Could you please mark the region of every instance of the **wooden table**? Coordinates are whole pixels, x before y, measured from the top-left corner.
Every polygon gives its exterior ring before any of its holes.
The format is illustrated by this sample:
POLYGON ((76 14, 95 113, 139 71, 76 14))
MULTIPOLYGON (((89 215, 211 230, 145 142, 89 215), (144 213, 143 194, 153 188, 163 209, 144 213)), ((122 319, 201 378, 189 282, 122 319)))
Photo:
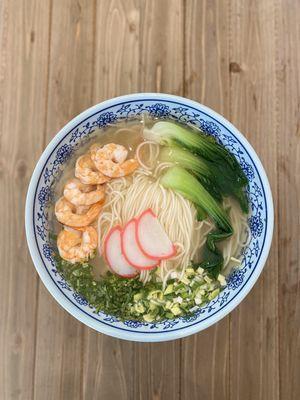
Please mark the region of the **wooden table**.
POLYGON ((0 157, 1 213, 0 244, 1 254, 0 295, 0 400, 55 399, 166 399, 295 400, 300 398, 300 284, 299 244, 300 90, 300 0, 80 0, 0 0, 0 157), (37 276, 28 252, 24 228, 24 208, 27 186, 35 164, 46 145, 66 122, 86 108, 105 99, 127 92, 159 91, 185 96, 205 104, 224 115, 244 133, 261 157, 271 183, 275 205, 275 229, 272 248, 265 270, 254 288, 241 305, 219 323, 203 332, 182 340, 157 344, 139 344, 118 340, 96 333, 67 314, 49 294, 37 276))

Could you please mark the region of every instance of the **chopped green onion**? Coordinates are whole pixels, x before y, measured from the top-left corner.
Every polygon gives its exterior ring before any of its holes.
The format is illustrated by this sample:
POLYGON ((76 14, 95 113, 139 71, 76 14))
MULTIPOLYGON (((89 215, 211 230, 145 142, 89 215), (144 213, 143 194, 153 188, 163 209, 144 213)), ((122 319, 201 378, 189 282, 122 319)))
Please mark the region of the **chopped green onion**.
POLYGON ((201 272, 201 278, 196 270, 192 266, 186 269, 182 282, 178 282, 171 281, 163 291, 162 282, 154 280, 144 285, 136 278, 131 279, 121 278, 108 272, 98 280, 94 279, 91 265, 87 263, 79 264, 80 263, 72 264, 56 256, 57 269, 75 291, 86 299, 91 306, 95 307, 95 312, 103 312, 115 316, 121 320, 136 320, 150 322, 163 320, 167 318, 173 318, 190 313, 192 308, 196 306, 200 306, 207 302, 218 294, 222 287, 219 280, 207 279, 208 275, 206 271, 201 272), (196 278, 200 278, 201 283, 197 282, 196 278))

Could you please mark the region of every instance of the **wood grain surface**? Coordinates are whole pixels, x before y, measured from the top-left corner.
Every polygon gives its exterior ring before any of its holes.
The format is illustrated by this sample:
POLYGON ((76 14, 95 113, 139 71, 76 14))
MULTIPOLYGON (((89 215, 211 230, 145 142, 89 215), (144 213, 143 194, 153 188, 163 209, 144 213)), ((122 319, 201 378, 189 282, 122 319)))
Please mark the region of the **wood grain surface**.
POLYGON ((300 398, 300 264, 299 260, 300 210, 300 4, 298 0, 13 0, 0 0, 0 194, 0 248, 2 259, 0 282, 0 400, 139 399, 295 400, 300 398), (138 91, 158 91, 182 95, 203 103, 221 113, 241 130, 254 147, 263 162, 271 184, 275 207, 275 228, 272 248, 264 271, 251 292, 238 308, 216 325, 200 333, 178 341, 155 344, 130 343, 104 336, 84 326, 64 311, 50 295, 38 278, 27 250, 24 226, 24 209, 27 186, 34 166, 45 146, 65 123, 85 108, 110 97, 138 91))

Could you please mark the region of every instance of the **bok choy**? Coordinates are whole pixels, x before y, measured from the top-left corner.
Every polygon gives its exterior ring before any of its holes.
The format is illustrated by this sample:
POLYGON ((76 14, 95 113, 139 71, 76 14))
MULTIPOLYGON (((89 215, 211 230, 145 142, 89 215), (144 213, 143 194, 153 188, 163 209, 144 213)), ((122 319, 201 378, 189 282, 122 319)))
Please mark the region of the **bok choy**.
POLYGON ((221 253, 217 247, 216 242, 220 241, 232 235, 233 231, 228 214, 195 177, 180 166, 170 167, 162 177, 160 183, 165 187, 176 191, 192 202, 198 207, 203 210, 209 215, 216 225, 216 229, 208 234, 203 256, 205 261, 199 264, 199 266, 207 270, 212 276, 216 278, 222 269, 223 263, 223 258, 221 253))
POLYGON ((233 155, 224 147, 217 142, 213 137, 192 129, 188 129, 172 122, 165 121, 161 121, 154 124, 151 130, 144 130, 144 137, 172 148, 172 152, 168 154, 166 149, 163 153, 164 161, 171 161, 193 172, 197 177, 200 182, 217 200, 221 200, 222 195, 232 195, 239 201, 242 211, 248 213, 248 203, 244 188, 247 185, 248 181, 241 167, 233 155), (179 151, 184 149, 189 150, 185 152, 179 151))

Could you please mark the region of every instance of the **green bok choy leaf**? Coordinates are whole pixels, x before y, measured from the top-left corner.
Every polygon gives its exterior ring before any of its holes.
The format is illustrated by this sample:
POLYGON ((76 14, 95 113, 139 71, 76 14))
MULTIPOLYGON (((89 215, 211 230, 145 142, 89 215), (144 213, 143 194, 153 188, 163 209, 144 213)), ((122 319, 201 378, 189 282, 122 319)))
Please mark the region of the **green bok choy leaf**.
POLYGON ((165 187, 176 191, 180 193, 186 198, 192 202, 198 207, 203 210, 209 215, 216 225, 216 229, 208 234, 203 256, 205 261, 198 265, 207 270, 216 279, 223 266, 223 258, 221 253, 217 247, 216 242, 220 241, 232 235, 233 231, 228 214, 195 177, 187 171, 179 166, 169 168, 159 182, 165 187))

